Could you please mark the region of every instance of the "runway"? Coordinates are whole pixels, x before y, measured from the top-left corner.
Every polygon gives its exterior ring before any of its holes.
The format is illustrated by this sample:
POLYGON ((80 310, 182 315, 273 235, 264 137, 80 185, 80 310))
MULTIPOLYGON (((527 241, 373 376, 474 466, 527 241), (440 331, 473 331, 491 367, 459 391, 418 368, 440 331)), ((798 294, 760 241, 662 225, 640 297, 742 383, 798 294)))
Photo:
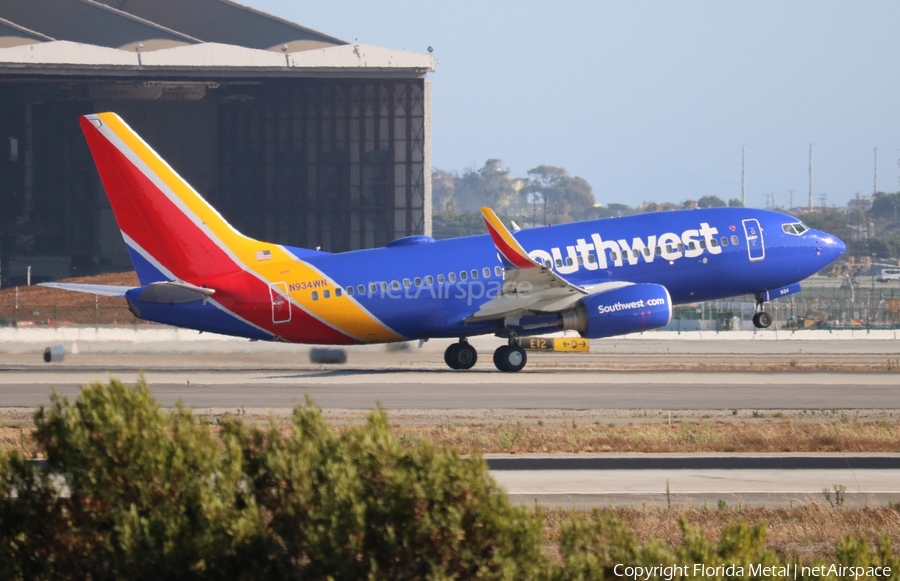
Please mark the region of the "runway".
POLYGON ((516 503, 528 505, 537 502, 545 506, 585 508, 591 506, 719 506, 720 501, 732 506, 795 506, 812 502, 852 507, 885 505, 900 498, 900 455, 821 454, 735 454, 731 455, 685 454, 588 454, 584 455, 488 455, 487 459, 494 477, 516 503))
MULTIPOLYGON (((551 409, 657 409, 668 410, 725 409, 900 409, 900 392, 897 374, 874 372, 744 372, 555 370, 529 369, 514 375, 490 370, 459 372, 438 368, 423 371, 399 368, 351 369, 151 369, 144 374, 160 404, 171 407, 178 400, 193 408, 235 408, 276 409, 292 407, 308 395, 322 408, 370 409, 379 404, 388 409, 427 410, 505 409, 518 410, 551 409)), ((77 396, 81 385, 114 377, 133 384, 141 373, 133 368, 110 372, 99 369, 49 367, 0 368, 0 407, 31 407, 47 403, 51 386, 69 397, 77 396)))

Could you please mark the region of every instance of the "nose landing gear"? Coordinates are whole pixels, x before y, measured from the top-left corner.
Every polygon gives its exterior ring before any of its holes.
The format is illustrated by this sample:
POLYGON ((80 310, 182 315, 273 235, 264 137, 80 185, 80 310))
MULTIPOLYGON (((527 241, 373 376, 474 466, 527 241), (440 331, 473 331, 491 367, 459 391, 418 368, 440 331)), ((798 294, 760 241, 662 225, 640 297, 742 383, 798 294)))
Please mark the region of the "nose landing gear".
POLYGON ((753 323, 756 328, 767 328, 771 326, 772 322, 772 317, 763 310, 763 301, 761 295, 757 292, 756 299, 755 313, 752 319, 753 323))

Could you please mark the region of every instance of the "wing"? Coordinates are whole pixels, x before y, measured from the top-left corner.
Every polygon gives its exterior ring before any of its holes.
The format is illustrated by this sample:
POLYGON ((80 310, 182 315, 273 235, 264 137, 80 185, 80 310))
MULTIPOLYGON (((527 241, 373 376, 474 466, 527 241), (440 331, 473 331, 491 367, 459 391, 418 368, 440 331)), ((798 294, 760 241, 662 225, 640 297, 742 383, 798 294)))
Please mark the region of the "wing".
POLYGON ((143 289, 136 299, 148 302, 165 303, 183 303, 198 300, 205 300, 214 294, 215 290, 186 283, 174 282, 155 282, 143 287, 135 287, 108 285, 68 283, 54 283, 39 283, 42 286, 77 292, 88 293, 102 296, 124 298, 127 292, 134 289, 143 289))
POLYGON ((480 208, 487 228, 504 264, 504 279, 501 291, 498 296, 483 304, 467 321, 474 321, 504 317, 513 317, 526 311, 545 312, 558 312, 571 306, 587 295, 605 291, 631 284, 627 282, 615 281, 589 287, 578 286, 567 281, 541 263, 533 260, 490 208, 480 208))

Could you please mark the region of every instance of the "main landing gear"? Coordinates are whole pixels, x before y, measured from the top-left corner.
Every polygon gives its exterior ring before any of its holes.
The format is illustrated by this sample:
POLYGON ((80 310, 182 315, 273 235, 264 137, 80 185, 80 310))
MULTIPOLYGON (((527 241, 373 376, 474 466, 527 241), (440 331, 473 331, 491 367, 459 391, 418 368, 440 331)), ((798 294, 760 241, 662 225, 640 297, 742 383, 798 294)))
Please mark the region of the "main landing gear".
POLYGON ((772 317, 763 310, 763 302, 761 296, 757 293, 756 298, 755 314, 752 319, 753 323, 756 328, 767 328, 771 326, 772 322, 772 317))
POLYGON ((446 350, 444 356, 445 363, 452 369, 461 370, 469 369, 474 366, 477 360, 477 352, 468 342, 466 338, 461 338, 459 342, 451 344, 446 350))
POLYGON ((525 351, 520 347, 518 337, 510 337, 508 345, 498 347, 495 351, 493 357, 493 361, 498 370, 505 372, 517 372, 524 368, 528 359, 525 351))
MULTIPOLYGON (((496 349, 493 356, 493 361, 498 370, 505 372, 517 372, 525 367, 527 360, 526 352, 520 347, 518 337, 512 337, 507 344, 496 349)), ((461 338, 459 342, 451 344, 446 350, 444 356, 445 362, 450 368, 458 370, 469 369, 474 366, 477 360, 477 352, 468 342, 466 338, 461 338)))

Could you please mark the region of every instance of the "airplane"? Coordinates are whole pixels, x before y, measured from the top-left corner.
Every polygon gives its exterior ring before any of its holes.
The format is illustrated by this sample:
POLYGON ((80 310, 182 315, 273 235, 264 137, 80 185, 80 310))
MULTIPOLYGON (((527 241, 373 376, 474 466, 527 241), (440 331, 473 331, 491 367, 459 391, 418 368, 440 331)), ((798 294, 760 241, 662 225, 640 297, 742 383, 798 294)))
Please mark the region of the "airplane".
POLYGON ((140 319, 203 331, 258 340, 337 345, 459 338, 445 350, 445 363, 454 370, 471 369, 479 357, 467 338, 490 333, 508 340, 493 353, 494 365, 503 372, 519 372, 528 362, 519 338, 570 330, 588 338, 601 338, 662 328, 671 321, 673 305, 752 294, 756 301, 754 325, 766 329, 773 321, 763 306, 770 300, 799 292, 800 282, 840 257, 846 248, 842 241, 781 212, 743 208, 713 208, 651 213, 510 231, 490 208, 481 208, 488 234, 437 241, 423 234, 399 238, 382 248, 333 253, 254 240, 238 232, 114 112, 82 116, 79 121, 139 279, 138 287, 45 282, 49 287, 125 298, 131 312, 140 319))

